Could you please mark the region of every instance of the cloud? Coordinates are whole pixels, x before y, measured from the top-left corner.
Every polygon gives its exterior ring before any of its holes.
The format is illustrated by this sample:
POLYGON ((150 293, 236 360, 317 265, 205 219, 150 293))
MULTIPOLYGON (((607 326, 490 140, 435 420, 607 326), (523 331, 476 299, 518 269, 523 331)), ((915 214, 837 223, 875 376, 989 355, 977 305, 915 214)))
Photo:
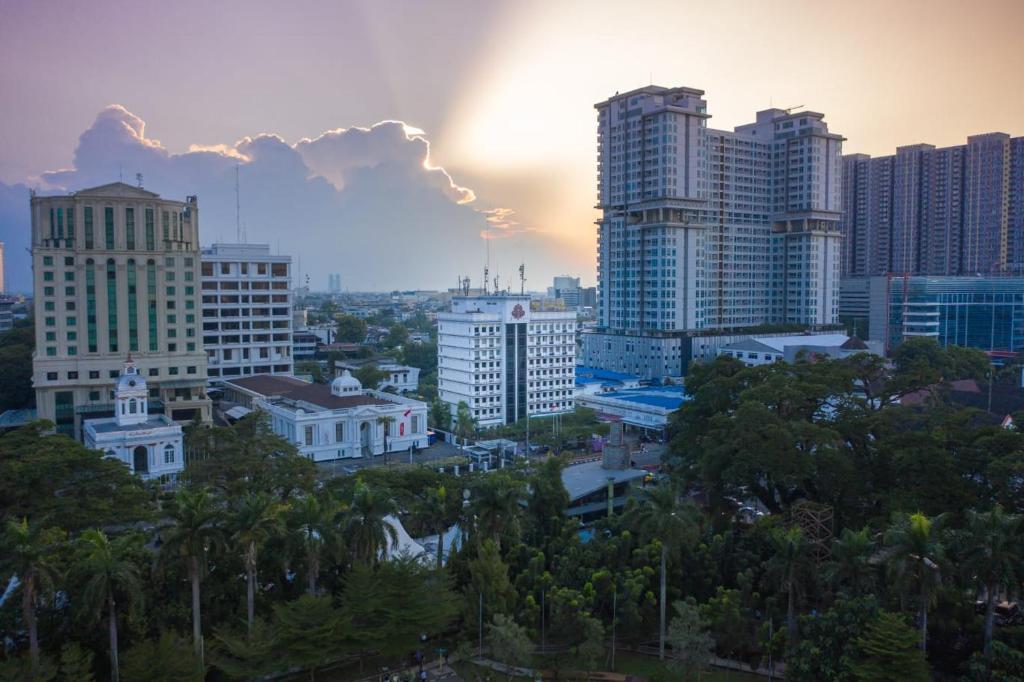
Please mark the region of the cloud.
POLYGON ((111 105, 100 111, 92 125, 80 135, 72 168, 45 172, 24 185, 0 185, 0 240, 7 241, 8 287, 26 292, 31 286, 31 271, 25 251, 29 245, 28 185, 44 193, 64 193, 123 179, 133 185, 139 173, 145 187, 169 199, 198 195, 200 240, 204 246, 217 241, 236 241, 235 178, 239 178, 242 223, 248 242, 270 244, 273 250, 290 255, 314 289, 324 289, 328 273, 340 273, 343 286, 351 290, 385 290, 397 288, 445 288, 454 284, 459 274, 476 271, 485 258, 484 238, 505 238, 505 244, 493 260, 508 256, 510 272, 525 258, 536 272, 560 271, 555 239, 520 226, 511 208, 476 207, 476 193, 430 162, 430 143, 423 131, 399 121, 383 121, 369 127, 337 128, 292 144, 272 133, 245 137, 232 144, 192 145, 183 153, 173 153, 157 140, 147 137, 145 122, 122 105, 111 105))

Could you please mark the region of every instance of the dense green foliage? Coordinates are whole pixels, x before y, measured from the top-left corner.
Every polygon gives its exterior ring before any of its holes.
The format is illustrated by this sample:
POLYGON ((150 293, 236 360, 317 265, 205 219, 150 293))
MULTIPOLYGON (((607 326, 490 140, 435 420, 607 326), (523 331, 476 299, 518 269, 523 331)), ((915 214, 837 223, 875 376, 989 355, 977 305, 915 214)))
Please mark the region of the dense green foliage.
MULTIPOLYGON (((61 436, 43 436, 36 426, 0 437, 0 511, 4 525, 0 571, 18 576, 19 587, 0 609, 0 625, 16 646, 2 673, 46 675, 65 668, 107 678, 121 648, 121 676, 131 680, 144 656, 161 661, 183 678, 204 667, 235 680, 382 660, 395 665, 423 647, 489 647, 492 656, 511 664, 566 669, 608 669, 612 636, 619 651, 640 645, 664 651, 663 680, 698 677, 712 654, 755 667, 785 660, 788 680, 926 679, 929 674, 972 681, 1020 679, 1022 628, 1006 622, 996 602, 1020 594, 1024 559, 1024 435, 982 414, 950 406, 944 384, 987 371, 975 353, 914 342, 902 350, 893 366, 869 356, 748 368, 728 358, 695 368, 687 381, 692 397, 674 416, 665 461, 670 475, 636 490, 619 513, 582 526, 564 513, 570 501, 560 479, 567 460, 552 456, 485 474, 453 476, 424 467, 373 467, 354 476, 327 479, 254 415, 228 429, 202 428, 188 433, 190 459, 181 485, 172 493, 134 479, 121 467, 61 436), (417 558, 393 556, 392 515, 416 538, 434 535, 458 524, 459 546, 417 558)), ((595 417, 582 411, 563 419, 565 427, 589 438, 595 417)), ((477 428, 464 406, 445 418, 466 436, 477 428)))
POLYGON ((16 409, 33 406, 35 402, 34 391, 32 387, 32 354, 35 346, 34 329, 30 324, 19 323, 13 328, 0 334, 0 412, 9 409, 16 409))

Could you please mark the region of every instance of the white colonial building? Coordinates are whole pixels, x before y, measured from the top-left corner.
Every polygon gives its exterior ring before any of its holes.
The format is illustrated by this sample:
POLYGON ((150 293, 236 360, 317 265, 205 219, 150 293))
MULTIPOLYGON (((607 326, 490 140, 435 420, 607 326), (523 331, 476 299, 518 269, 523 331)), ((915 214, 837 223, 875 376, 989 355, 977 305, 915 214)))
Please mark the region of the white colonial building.
POLYGON ((148 391, 146 383, 129 356, 117 381, 114 393, 115 401, 115 416, 111 418, 89 419, 82 424, 87 448, 102 450, 107 457, 115 458, 126 464, 132 472, 145 479, 154 478, 174 479, 184 467, 183 442, 183 429, 164 414, 148 414, 148 391))
POLYGON ((316 462, 377 455, 387 452, 405 452, 411 448, 427 448, 427 405, 423 402, 380 391, 364 390, 359 381, 346 371, 328 386, 281 375, 253 375, 224 381, 225 399, 246 408, 263 410, 268 414, 273 431, 296 445, 300 453, 316 462))
POLYGON ((438 314, 438 386, 440 399, 450 405, 454 417, 459 402, 466 402, 479 425, 484 427, 512 423, 522 418, 570 411, 574 409, 573 396, 576 353, 576 312, 541 312, 531 310, 529 295, 500 295, 460 296, 452 298, 451 312, 438 314))

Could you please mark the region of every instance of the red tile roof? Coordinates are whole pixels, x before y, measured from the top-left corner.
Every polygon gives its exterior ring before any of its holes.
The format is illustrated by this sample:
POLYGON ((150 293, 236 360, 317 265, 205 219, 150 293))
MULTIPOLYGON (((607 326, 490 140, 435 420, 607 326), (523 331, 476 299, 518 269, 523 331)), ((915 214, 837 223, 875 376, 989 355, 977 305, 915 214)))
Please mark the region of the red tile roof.
POLYGON ((365 394, 358 394, 346 396, 336 396, 332 394, 328 385, 311 383, 292 377, 277 375, 256 375, 247 377, 234 378, 225 382, 265 396, 278 396, 292 400, 301 400, 328 409, 338 409, 369 405, 390 405, 395 403, 365 394))

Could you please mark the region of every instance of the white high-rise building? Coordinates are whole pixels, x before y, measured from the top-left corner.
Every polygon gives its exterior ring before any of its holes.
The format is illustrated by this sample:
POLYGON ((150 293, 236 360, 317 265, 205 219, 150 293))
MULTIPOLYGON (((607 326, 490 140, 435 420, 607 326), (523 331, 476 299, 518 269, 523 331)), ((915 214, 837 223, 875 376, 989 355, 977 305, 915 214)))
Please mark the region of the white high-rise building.
POLYGON ((294 367, 292 353, 293 331, 293 303, 291 285, 291 256, 271 254, 269 244, 215 244, 202 250, 202 291, 203 343, 207 356, 208 375, 213 380, 257 374, 292 374, 294 367))
POLYGON ((772 109, 757 113, 756 121, 729 132, 707 128, 707 106, 701 89, 650 86, 615 96, 598 105, 598 205, 603 215, 598 221, 598 333, 584 335, 584 363, 652 377, 680 374, 686 362, 686 335, 712 330, 734 330, 773 322, 815 325, 835 323, 837 311, 842 136, 829 132, 823 114, 772 109))
POLYGON ((438 389, 440 399, 451 406, 454 419, 459 402, 465 402, 481 427, 511 423, 526 417, 553 414, 572 410, 576 352, 575 333, 577 322, 575 312, 540 312, 531 310, 529 295, 500 294, 476 296, 457 296, 452 299, 451 312, 438 313, 438 389))

